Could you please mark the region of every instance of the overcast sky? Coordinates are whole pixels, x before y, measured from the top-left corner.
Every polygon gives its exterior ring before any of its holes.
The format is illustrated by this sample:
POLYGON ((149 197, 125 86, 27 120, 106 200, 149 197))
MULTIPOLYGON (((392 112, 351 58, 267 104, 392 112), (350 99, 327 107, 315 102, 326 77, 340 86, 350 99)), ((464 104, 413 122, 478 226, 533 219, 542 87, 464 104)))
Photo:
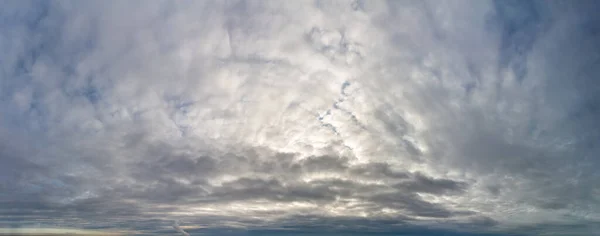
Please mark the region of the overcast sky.
POLYGON ((461 0, 407 1, 360 0, 350 1, 319 0, 75 1, 31 1, 9 0, 0 2, 0 234, 20 231, 53 232, 59 230, 150 235, 387 235, 597 235, 600 230, 600 6, 596 1, 461 0))

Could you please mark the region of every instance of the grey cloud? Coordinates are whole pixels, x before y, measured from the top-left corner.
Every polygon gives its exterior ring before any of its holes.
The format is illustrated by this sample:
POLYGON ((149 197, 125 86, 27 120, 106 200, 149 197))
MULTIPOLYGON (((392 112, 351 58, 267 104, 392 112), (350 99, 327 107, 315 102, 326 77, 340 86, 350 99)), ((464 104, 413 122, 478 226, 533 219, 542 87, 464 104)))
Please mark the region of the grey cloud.
POLYGON ((437 179, 425 176, 419 172, 415 173, 412 181, 408 181, 402 182, 396 185, 396 187, 407 190, 415 192, 429 193, 434 194, 459 193, 465 191, 469 184, 459 181, 455 181, 447 179, 437 179))
POLYGON ((349 171, 352 174, 363 176, 366 178, 381 179, 389 178, 392 179, 404 179, 409 177, 409 173, 402 171, 394 170, 389 164, 385 163, 377 162, 372 162, 374 163, 369 163, 362 165, 353 166, 349 171))
POLYGON ((304 171, 309 172, 329 171, 334 172, 341 172, 348 168, 348 159, 343 157, 320 156, 318 157, 310 157, 306 159, 301 161, 299 164, 304 171))
POLYGON ((317 184, 286 184, 285 188, 283 184, 275 180, 266 180, 242 178, 229 183, 225 183, 223 187, 216 188, 214 194, 210 196, 216 197, 216 201, 240 200, 255 199, 265 199, 273 201, 280 201, 287 202, 291 201, 326 202, 334 201, 336 197, 339 193, 332 189, 336 186, 317 184))
POLYGON ((369 200, 375 203, 380 204, 387 207, 398 209, 403 209, 409 211, 413 215, 418 216, 438 218, 445 218, 450 217, 456 214, 474 214, 467 212, 454 212, 438 204, 428 202, 423 200, 414 193, 392 192, 383 193, 368 197, 369 200))
POLYGON ((402 191, 419 192, 426 192, 434 194, 443 194, 447 192, 459 191, 466 184, 443 179, 434 179, 419 173, 412 173, 394 171, 385 163, 350 164, 348 158, 327 156, 311 157, 294 162, 294 157, 287 154, 271 154, 278 158, 277 164, 273 163, 256 161, 250 162, 239 160, 249 160, 253 154, 246 156, 228 154, 223 156, 195 158, 191 157, 170 155, 168 159, 160 158, 153 162, 147 162, 142 165, 137 165, 132 167, 137 173, 131 176, 136 178, 135 185, 122 191, 132 191, 131 195, 138 199, 143 199, 162 202, 174 201, 179 198, 185 202, 186 197, 199 197, 200 201, 220 202, 225 201, 243 201, 251 199, 265 199, 273 201, 315 201, 326 204, 333 201, 338 197, 344 198, 351 197, 356 197, 356 193, 367 192, 374 192, 395 188, 402 191), (247 177, 242 177, 217 185, 212 185, 201 179, 206 178, 218 178, 222 175, 238 173, 245 169, 247 177), (301 177, 328 173, 339 176, 313 180, 309 182, 299 181, 301 177), (374 185, 357 182, 364 180, 386 180, 397 185, 374 185), (174 178, 191 180, 189 185, 174 181, 174 178), (279 178, 268 177, 264 178, 250 177, 250 176, 271 175, 279 178), (238 166, 229 169, 231 163, 238 166), (222 170, 217 173, 213 170, 222 170))

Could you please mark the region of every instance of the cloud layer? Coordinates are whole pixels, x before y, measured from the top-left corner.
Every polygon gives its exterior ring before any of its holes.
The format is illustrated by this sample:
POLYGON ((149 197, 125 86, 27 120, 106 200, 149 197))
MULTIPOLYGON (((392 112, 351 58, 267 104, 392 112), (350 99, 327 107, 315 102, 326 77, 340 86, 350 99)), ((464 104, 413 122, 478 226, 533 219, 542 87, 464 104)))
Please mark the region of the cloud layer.
POLYGON ((417 232, 420 227, 476 233, 513 233, 527 235, 589 235, 600 229, 598 172, 600 125, 598 68, 600 33, 599 4, 591 1, 206 1, 163 1, 8 1, 0 12, 0 227, 46 226, 130 230, 143 233, 172 232, 172 219, 181 219, 197 228, 185 228, 190 233, 220 229, 307 231, 417 232))

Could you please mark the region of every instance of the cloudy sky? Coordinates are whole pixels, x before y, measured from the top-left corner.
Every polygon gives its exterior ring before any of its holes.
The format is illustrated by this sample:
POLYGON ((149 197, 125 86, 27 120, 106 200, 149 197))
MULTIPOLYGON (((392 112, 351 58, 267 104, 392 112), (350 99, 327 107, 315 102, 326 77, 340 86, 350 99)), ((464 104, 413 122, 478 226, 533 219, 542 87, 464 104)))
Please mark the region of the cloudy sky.
POLYGON ((600 53, 600 4, 592 0, 540 1, 517 0, 481 1, 330 0, 66 1, 32 1, 10 0, 0 2, 0 235, 21 232, 74 232, 158 235, 593 235, 600 232, 600 53))

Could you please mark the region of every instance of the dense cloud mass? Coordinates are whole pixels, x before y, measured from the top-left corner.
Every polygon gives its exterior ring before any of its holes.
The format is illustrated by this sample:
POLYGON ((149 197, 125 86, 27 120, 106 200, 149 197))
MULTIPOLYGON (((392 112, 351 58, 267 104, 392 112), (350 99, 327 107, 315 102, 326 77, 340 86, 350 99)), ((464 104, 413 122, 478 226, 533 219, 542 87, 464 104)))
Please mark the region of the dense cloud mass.
POLYGON ((600 14, 600 5, 594 1, 465 1, 302 0, 298 1, 253 0, 241 1, 8 1, 0 6, 0 224, 0 228, 75 228, 132 234, 190 234, 247 235, 311 233, 393 233, 411 235, 473 235, 486 232, 496 235, 592 235, 600 231, 600 124, 600 14))

